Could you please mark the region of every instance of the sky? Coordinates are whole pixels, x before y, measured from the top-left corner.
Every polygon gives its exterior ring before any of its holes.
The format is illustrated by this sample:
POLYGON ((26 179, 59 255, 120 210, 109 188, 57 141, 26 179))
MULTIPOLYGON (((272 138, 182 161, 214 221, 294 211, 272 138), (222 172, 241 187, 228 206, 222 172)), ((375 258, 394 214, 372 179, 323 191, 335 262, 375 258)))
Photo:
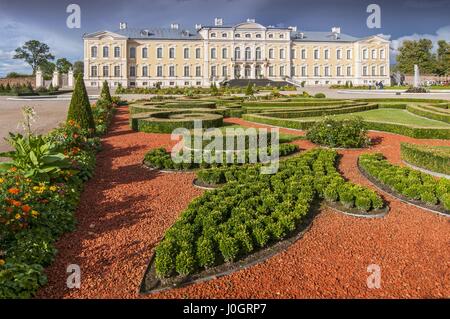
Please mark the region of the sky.
POLYGON ((53 54, 58 58, 64 57, 73 62, 83 59, 83 34, 105 30, 116 31, 120 22, 127 22, 128 26, 138 28, 169 27, 171 23, 179 23, 181 27, 193 29, 195 24, 212 25, 215 17, 222 17, 225 24, 236 24, 251 18, 264 25, 297 26, 298 30, 313 31, 330 31, 333 26, 341 27, 341 32, 358 37, 379 34, 389 36, 392 41, 391 58, 395 60, 396 52, 402 41, 410 39, 428 38, 435 42, 439 39, 450 41, 450 0, 224 0, 67 0, 42 0, 38 1, 28 0, 0 0, 0 78, 10 72, 31 73, 31 69, 24 61, 12 59, 15 49, 30 39, 35 39, 48 44, 53 54), (69 29, 65 23, 69 15, 66 11, 68 4, 78 4, 81 9, 81 28, 69 29), (367 8, 369 4, 378 4, 381 9, 381 28, 369 28, 366 22, 369 15, 367 8))

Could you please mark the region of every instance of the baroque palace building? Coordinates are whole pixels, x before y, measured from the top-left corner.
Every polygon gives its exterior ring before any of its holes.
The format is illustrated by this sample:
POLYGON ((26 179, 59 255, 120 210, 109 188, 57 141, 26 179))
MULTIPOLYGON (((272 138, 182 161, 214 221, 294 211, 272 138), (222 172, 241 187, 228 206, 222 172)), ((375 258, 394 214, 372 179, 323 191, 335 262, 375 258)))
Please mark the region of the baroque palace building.
POLYGON ((99 87, 105 79, 115 88, 120 84, 125 87, 153 87, 159 82, 162 86, 206 86, 234 79, 266 79, 274 81, 285 81, 297 85, 304 81, 306 85, 323 85, 340 84, 367 85, 381 82, 385 85, 390 85, 389 41, 378 35, 357 38, 341 33, 338 27, 332 28, 331 32, 319 32, 297 31, 296 27, 286 28, 260 25, 253 19, 231 26, 225 26, 220 18, 216 18, 213 26, 195 25, 195 31, 180 28, 179 24, 172 24, 170 28, 137 29, 128 27, 126 23, 121 23, 119 30, 114 32, 104 31, 84 35, 84 52, 85 82, 88 87, 99 87))

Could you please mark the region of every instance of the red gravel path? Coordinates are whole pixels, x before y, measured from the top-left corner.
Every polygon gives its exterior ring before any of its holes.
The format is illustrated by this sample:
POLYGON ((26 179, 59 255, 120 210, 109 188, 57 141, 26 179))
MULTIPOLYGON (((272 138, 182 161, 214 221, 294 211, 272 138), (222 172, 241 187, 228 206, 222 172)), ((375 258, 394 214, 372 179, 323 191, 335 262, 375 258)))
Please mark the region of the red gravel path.
MULTIPOLYGON (((258 265, 219 279, 149 296, 151 298, 348 298, 388 297, 450 297, 450 223, 448 219, 405 204, 386 195, 392 210, 384 219, 368 220, 346 216, 327 209, 323 210, 304 237, 286 251, 258 265), (367 268, 371 263, 380 265, 382 274, 381 289, 368 289, 366 283, 368 275, 367 268)), ((59 254, 52 266, 47 269, 49 284, 39 291, 38 298, 139 298, 137 291, 153 249, 168 228, 191 200, 202 193, 190 185, 194 175, 185 173, 162 174, 149 171, 139 166, 146 151, 151 148, 171 145, 170 135, 137 133, 129 130, 127 108, 120 108, 110 133, 103 139, 104 149, 99 155, 96 175, 86 186, 77 215, 79 223, 76 231, 63 237, 58 243, 59 254), (70 290, 66 288, 66 267, 70 264, 81 265, 82 277, 81 289, 70 290)), ((381 151, 393 162, 399 162, 399 143, 403 141, 439 145, 450 145, 449 141, 421 140, 385 133, 371 132, 371 136, 379 141, 370 151, 381 151)), ((356 160, 361 151, 342 151, 343 158, 339 166, 345 176, 358 183, 372 186, 356 170, 356 160)), ((228 119, 232 123, 262 127, 237 119, 228 119)), ((314 146, 306 141, 296 141, 303 149, 314 146)))

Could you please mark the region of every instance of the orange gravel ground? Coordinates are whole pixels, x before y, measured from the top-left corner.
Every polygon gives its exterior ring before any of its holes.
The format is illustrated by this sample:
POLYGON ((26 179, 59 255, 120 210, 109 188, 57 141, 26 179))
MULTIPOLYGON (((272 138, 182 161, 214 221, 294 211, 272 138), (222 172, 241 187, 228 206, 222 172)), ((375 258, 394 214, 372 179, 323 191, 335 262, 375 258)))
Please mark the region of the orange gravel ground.
MULTIPOLYGON (((382 219, 364 219, 347 216, 326 208, 316 217, 310 230, 286 251, 275 256, 260 264, 215 280, 165 292, 144 296, 138 294, 139 286, 155 247, 164 234, 191 200, 203 192, 192 186, 193 173, 180 173, 166 174, 151 171, 140 166, 144 155, 150 148, 171 146, 170 135, 134 132, 129 128, 127 107, 121 107, 109 133, 103 140, 104 151, 99 152, 95 177, 86 184, 77 214, 78 226, 76 231, 66 235, 56 244, 59 252, 55 261, 46 271, 50 282, 38 292, 37 298, 397 298, 450 297, 450 219, 401 202, 388 195, 383 195, 391 207, 390 213, 382 219), (66 266, 77 263, 81 268, 81 288, 69 290, 66 286, 66 266), (367 268, 371 263, 381 266, 381 289, 368 289, 366 282, 368 275, 367 268)), ((382 151, 391 162, 400 163, 399 142, 410 142, 433 145, 450 145, 450 141, 434 140, 419 140, 387 133, 371 132, 370 136, 378 141, 370 150, 358 151, 345 150, 339 168, 344 176, 357 183, 372 186, 356 169, 357 156, 363 152, 382 151)), ((257 127, 265 127, 237 119, 227 119, 228 122, 257 127)), ((309 141, 295 141, 303 149, 314 147, 309 141)), ((280 131, 303 134, 297 131, 284 129, 280 131)))

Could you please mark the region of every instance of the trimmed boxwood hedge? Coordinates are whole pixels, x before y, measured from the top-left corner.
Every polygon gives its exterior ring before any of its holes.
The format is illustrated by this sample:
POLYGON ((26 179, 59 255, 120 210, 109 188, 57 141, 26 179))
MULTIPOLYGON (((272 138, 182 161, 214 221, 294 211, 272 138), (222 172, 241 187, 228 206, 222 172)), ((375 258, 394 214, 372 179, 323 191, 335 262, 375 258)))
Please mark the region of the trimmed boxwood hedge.
MULTIPOLYGON (((223 158, 222 163, 208 163, 204 161, 200 163, 194 163, 194 151, 188 151, 190 160, 185 163, 174 163, 171 157, 171 153, 162 148, 150 150, 144 157, 144 163, 152 168, 161 169, 181 170, 203 168, 208 168, 214 166, 229 166, 237 163, 237 158, 235 154, 233 157, 233 163, 227 163, 226 153, 222 155, 223 158)), ((298 146, 293 144, 279 144, 279 156, 282 157, 295 153, 299 150, 298 146)), ((249 163, 250 152, 247 148, 244 152, 245 159, 244 163, 249 163)), ((256 149, 258 159, 259 161, 259 151, 265 151, 269 157, 272 150, 269 146, 267 150, 256 149)), ((203 152, 199 154, 202 156, 203 152)))
POLYGON ((440 146, 433 146, 421 145, 406 143, 401 143, 401 156, 403 160, 415 166, 419 167, 435 172, 450 175, 450 147, 440 146))
POLYGON ((166 233, 163 239, 157 247, 154 261, 157 276, 161 278, 176 276, 185 276, 227 262, 232 262, 281 240, 295 231, 308 213, 314 199, 318 197, 326 197, 332 200, 339 200, 349 207, 357 205, 363 209, 384 206, 383 201, 376 193, 366 188, 348 183, 337 173, 334 166, 337 154, 332 150, 314 149, 280 163, 280 167, 277 173, 273 175, 260 174, 260 165, 246 165, 238 168, 232 167, 230 171, 233 179, 220 188, 206 192, 200 197, 193 200, 175 223, 166 233), (337 189, 337 195, 331 191, 337 189))
POLYGON ((446 123, 450 123, 450 114, 446 114, 441 112, 424 109, 423 107, 413 105, 409 105, 408 107, 407 105, 407 111, 410 111, 409 112, 426 118, 444 122, 446 123))
POLYGON ((411 200, 416 200, 429 205, 440 205, 450 213, 450 180, 444 178, 438 179, 430 175, 412 169, 407 167, 402 167, 391 164, 387 161, 381 153, 375 154, 364 154, 359 157, 359 164, 365 173, 376 179, 380 183, 411 200))

